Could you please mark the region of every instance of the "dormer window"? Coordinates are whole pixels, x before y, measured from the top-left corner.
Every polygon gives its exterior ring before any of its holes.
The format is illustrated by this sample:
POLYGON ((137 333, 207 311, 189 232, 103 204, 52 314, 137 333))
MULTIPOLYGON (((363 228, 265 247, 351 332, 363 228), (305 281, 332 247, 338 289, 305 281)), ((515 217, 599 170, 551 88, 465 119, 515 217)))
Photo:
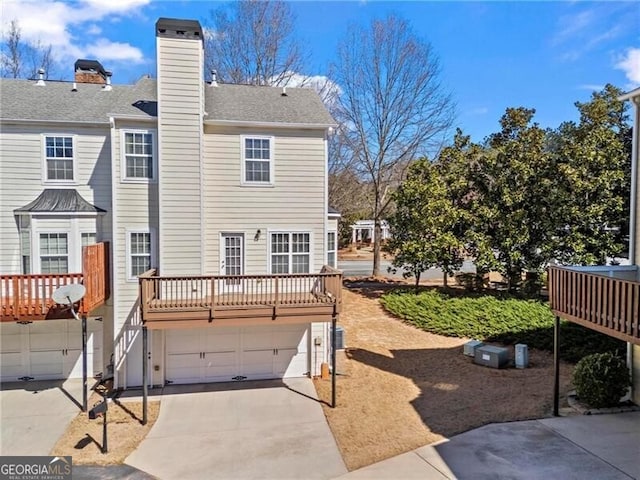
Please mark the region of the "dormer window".
POLYGON ((58 183, 72 183, 75 181, 74 140, 72 136, 52 135, 44 135, 44 174, 45 182, 58 183))

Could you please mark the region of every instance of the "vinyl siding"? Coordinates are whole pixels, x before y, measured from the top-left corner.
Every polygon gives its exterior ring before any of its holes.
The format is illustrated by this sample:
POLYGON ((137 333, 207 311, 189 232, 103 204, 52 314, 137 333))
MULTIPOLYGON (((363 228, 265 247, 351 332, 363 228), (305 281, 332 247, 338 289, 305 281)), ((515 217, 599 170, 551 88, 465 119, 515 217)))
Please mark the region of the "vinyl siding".
POLYGON ((202 251, 201 164, 202 108, 202 41, 196 40, 157 37, 158 61, 159 135, 161 139, 159 168, 160 202, 160 265, 162 274, 197 275, 202 273, 202 251))
POLYGON ((73 127, 65 128, 52 127, 43 125, 23 126, 3 125, 0 135, 0 271, 4 274, 21 273, 18 229, 13 211, 31 202, 46 188, 56 188, 56 185, 45 184, 43 177, 43 134, 54 134, 74 136, 74 160, 76 164, 76 176, 74 184, 60 186, 60 188, 74 188, 89 202, 106 210, 107 214, 93 220, 99 241, 111 241, 111 180, 110 167, 111 155, 108 128, 73 127))
POLYGON ((247 275, 268 273, 268 235, 270 231, 307 231, 311 233, 312 250, 310 272, 318 272, 324 263, 326 236, 324 229, 326 214, 324 195, 325 155, 323 130, 257 130, 238 128, 217 128, 206 126, 204 140, 204 202, 206 247, 205 252, 205 269, 208 274, 220 274, 219 240, 222 232, 245 233, 245 262, 247 275), (273 147, 274 169, 273 186, 250 186, 241 184, 241 135, 272 136, 274 140, 273 147))
MULTIPOLYGON (((138 324, 138 282, 129 280, 127 269, 127 232, 133 230, 150 230, 155 232, 155 242, 156 248, 159 222, 158 215, 158 182, 138 183, 129 183, 122 180, 122 171, 125 162, 123 153, 122 140, 123 131, 134 130, 154 130, 156 125, 146 124, 138 124, 130 122, 117 122, 113 140, 114 148, 113 175, 114 181, 114 202, 117 210, 115 220, 116 228, 113 249, 114 266, 113 271, 116 297, 114 331, 117 339, 124 325, 138 324)), ((152 256, 152 267, 157 265, 157 247, 154 259, 152 256)))

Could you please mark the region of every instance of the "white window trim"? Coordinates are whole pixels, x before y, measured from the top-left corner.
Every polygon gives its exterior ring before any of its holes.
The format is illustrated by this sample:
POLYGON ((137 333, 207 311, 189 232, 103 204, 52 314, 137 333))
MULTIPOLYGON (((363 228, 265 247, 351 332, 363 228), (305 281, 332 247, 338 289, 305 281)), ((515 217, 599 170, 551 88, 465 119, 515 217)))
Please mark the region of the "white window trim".
POLYGON ((240 148, 241 170, 241 185, 244 186, 267 187, 271 187, 275 185, 274 169, 275 157, 275 137, 266 135, 240 135, 240 148), (269 174, 270 178, 270 182, 264 182, 246 181, 246 161, 251 159, 245 159, 245 139, 254 139, 269 140, 270 144, 269 174))
POLYGON ((81 269, 77 271, 74 264, 76 260, 73 255, 74 248, 73 229, 53 229, 49 228, 47 229, 40 229, 33 232, 34 236, 33 238, 35 245, 35 255, 32 254, 31 262, 34 267, 33 272, 37 272, 36 274, 48 275, 48 273, 42 273, 42 262, 40 234, 67 234, 67 273, 79 273, 81 269))
POLYGON ((62 186, 69 185, 78 185, 77 152, 77 135, 66 133, 42 133, 41 136, 42 182, 43 185, 58 185, 62 186), (72 150, 73 154, 72 159, 72 163, 73 179, 69 180, 66 179, 62 180, 48 178, 48 174, 46 150, 46 137, 66 137, 72 139, 72 150))
POLYGON ((142 184, 157 183, 158 173, 158 156, 157 129, 140 129, 126 128, 120 130, 120 163, 121 183, 131 183, 142 184), (125 133, 133 133, 152 134, 152 177, 150 178, 127 177, 126 172, 127 172, 125 144, 125 133))
POLYGON ((335 261, 335 265, 329 265, 330 267, 338 269, 337 268, 337 264, 338 258, 337 260, 338 246, 338 240, 337 231, 335 230, 328 230, 327 233, 326 244, 327 264, 329 264, 329 253, 333 252, 334 254, 335 261), (334 249, 332 250, 329 249, 329 237, 330 233, 334 235, 334 249))
MULTIPOLYGON (((272 234, 289 234, 290 244, 291 247, 291 234, 309 234, 309 274, 315 273, 314 252, 314 239, 312 230, 288 229, 284 229, 275 229, 267 231, 268 238, 267 241, 267 262, 268 274, 272 274, 272 238, 272 234)), ((291 261, 293 253, 290 249, 289 254, 289 264, 288 262, 289 272, 285 274, 292 274, 290 273, 292 263, 291 261)))
POLYGON ((157 250, 155 229, 147 227, 143 227, 137 228, 134 227, 125 229, 126 258, 125 265, 126 270, 125 275, 126 281, 129 283, 138 283, 138 276, 134 277, 130 276, 132 264, 131 263, 131 233, 146 233, 150 234, 151 247, 150 258, 150 262, 151 268, 156 268, 156 254, 157 250))

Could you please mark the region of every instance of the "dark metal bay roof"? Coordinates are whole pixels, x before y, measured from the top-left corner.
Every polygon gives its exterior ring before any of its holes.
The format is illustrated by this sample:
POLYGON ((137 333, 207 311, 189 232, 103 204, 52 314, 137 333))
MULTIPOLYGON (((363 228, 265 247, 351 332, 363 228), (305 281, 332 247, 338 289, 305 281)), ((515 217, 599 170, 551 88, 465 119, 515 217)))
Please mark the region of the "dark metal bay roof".
POLYGON ((26 213, 103 213, 107 210, 94 206, 87 201, 74 189, 45 189, 35 200, 23 207, 14 210, 15 214, 26 213))

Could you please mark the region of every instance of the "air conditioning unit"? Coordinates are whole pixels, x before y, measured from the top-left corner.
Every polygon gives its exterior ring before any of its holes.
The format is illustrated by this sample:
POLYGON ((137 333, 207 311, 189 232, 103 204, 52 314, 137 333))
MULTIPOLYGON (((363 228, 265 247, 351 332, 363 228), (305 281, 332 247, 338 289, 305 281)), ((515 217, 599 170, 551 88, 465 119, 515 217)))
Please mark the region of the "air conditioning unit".
POLYGON ((474 357, 476 348, 483 346, 484 344, 483 342, 476 340, 472 340, 464 344, 463 349, 463 354, 467 356, 474 357))
POLYGON ((475 349, 474 363, 494 368, 501 368, 508 365, 509 360, 509 349, 505 348, 487 345, 475 349))
MULTIPOLYGON (((335 333, 336 341, 335 346, 336 350, 340 350, 345 348, 344 335, 344 330, 343 328, 338 326, 335 333)), ((331 328, 331 338, 333 338, 333 328, 331 328)))

